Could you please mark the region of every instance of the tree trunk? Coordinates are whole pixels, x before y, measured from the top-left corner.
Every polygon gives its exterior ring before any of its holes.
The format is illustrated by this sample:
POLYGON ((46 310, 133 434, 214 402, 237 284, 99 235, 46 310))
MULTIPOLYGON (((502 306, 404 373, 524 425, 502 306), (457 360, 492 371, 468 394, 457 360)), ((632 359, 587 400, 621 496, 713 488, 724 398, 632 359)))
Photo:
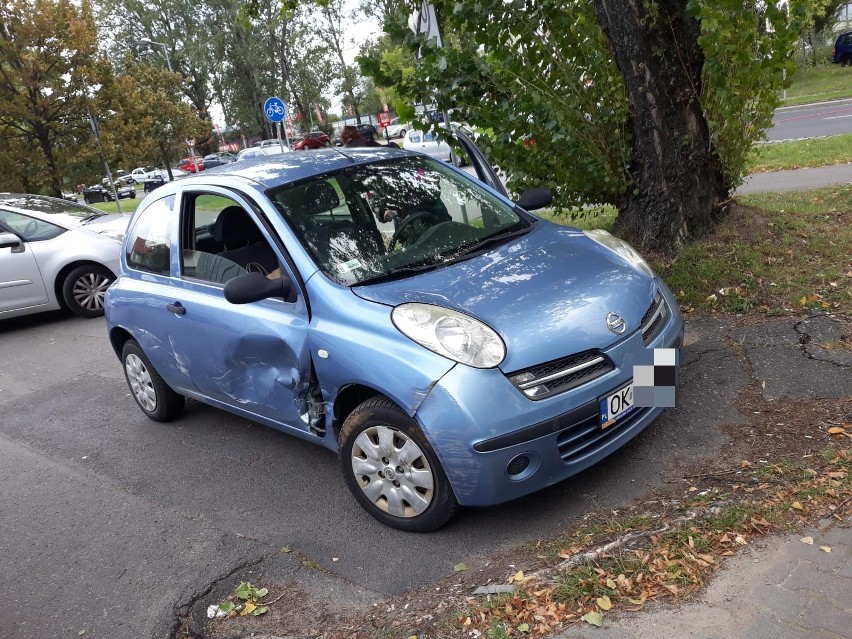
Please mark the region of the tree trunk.
POLYGON ((626 171, 631 184, 620 205, 616 228, 644 249, 671 254, 689 240, 699 236, 720 221, 728 194, 719 159, 711 147, 708 126, 700 104, 701 76, 704 57, 698 42, 699 22, 686 14, 686 0, 594 0, 597 17, 609 40, 614 59, 623 75, 628 98, 629 113, 627 127, 633 145, 626 171))

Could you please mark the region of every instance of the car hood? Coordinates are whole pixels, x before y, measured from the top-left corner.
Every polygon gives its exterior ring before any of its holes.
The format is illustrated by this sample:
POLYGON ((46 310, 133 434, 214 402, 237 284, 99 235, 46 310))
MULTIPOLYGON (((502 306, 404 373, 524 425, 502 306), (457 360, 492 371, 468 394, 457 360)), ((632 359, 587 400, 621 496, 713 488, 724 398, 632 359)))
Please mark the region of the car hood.
POLYGON ((132 214, 121 214, 115 213, 95 218, 89 222, 83 224, 80 228, 93 232, 105 235, 118 241, 122 241, 128 227, 132 214))
POLYGON ((353 287, 353 292, 365 299, 392 306, 407 302, 423 302, 457 310, 480 319, 500 334, 507 347, 507 355, 500 367, 505 371, 515 371, 592 348, 605 349, 636 330, 653 300, 657 287, 654 279, 631 266, 619 256, 586 237, 582 232, 541 221, 527 234, 480 256, 442 268, 391 282, 353 287), (620 315, 627 323, 627 331, 618 336, 607 328, 607 315, 612 312, 620 315))

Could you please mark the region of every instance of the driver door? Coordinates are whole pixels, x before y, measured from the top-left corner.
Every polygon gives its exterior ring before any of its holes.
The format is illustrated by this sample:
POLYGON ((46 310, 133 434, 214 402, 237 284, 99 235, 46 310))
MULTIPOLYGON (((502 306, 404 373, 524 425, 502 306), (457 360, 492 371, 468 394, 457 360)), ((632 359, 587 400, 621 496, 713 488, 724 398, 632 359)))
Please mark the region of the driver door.
POLYGON ((24 229, 35 224, 54 226, 17 213, 6 211, 0 211, 0 313, 47 304, 48 297, 36 259, 31 247, 24 239, 24 229))

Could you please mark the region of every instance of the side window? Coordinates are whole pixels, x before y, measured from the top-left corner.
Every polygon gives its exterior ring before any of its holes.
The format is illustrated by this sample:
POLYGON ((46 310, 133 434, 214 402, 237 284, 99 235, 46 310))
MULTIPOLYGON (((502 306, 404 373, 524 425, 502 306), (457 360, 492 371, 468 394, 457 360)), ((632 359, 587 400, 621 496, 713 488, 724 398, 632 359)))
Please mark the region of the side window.
POLYGON ((14 233, 27 242, 42 241, 52 239, 64 233, 65 229, 54 224, 24 215, 9 211, 0 211, 0 226, 14 233))
POLYGON ((237 202, 229 197, 206 193, 186 193, 181 218, 181 242, 182 276, 189 278, 222 284, 233 278, 248 272, 259 272, 268 276, 275 276, 280 265, 276 254, 249 213, 237 202))
POLYGON ((130 234, 126 245, 127 249, 126 258, 128 265, 132 268, 164 275, 170 275, 170 258, 171 254, 169 233, 169 229, 174 201, 174 195, 151 203, 139 216, 130 234))
POLYGON ((420 143, 421 141, 421 135, 417 132, 411 132, 410 135, 410 141, 413 143, 420 143))

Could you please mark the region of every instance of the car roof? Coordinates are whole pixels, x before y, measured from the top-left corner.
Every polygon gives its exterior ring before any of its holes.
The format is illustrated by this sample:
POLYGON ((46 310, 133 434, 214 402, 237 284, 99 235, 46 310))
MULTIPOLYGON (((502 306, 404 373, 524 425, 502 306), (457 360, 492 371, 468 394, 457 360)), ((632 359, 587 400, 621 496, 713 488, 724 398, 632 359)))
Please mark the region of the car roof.
POLYGON ((419 154, 399 149, 379 147, 348 148, 344 151, 336 149, 319 149, 306 153, 293 152, 260 157, 220 166, 212 169, 208 177, 203 174, 181 180, 181 184, 190 184, 194 182, 208 182, 212 176, 234 176, 256 183, 263 188, 271 188, 352 166, 366 164, 377 161, 408 156, 415 156, 419 154))

